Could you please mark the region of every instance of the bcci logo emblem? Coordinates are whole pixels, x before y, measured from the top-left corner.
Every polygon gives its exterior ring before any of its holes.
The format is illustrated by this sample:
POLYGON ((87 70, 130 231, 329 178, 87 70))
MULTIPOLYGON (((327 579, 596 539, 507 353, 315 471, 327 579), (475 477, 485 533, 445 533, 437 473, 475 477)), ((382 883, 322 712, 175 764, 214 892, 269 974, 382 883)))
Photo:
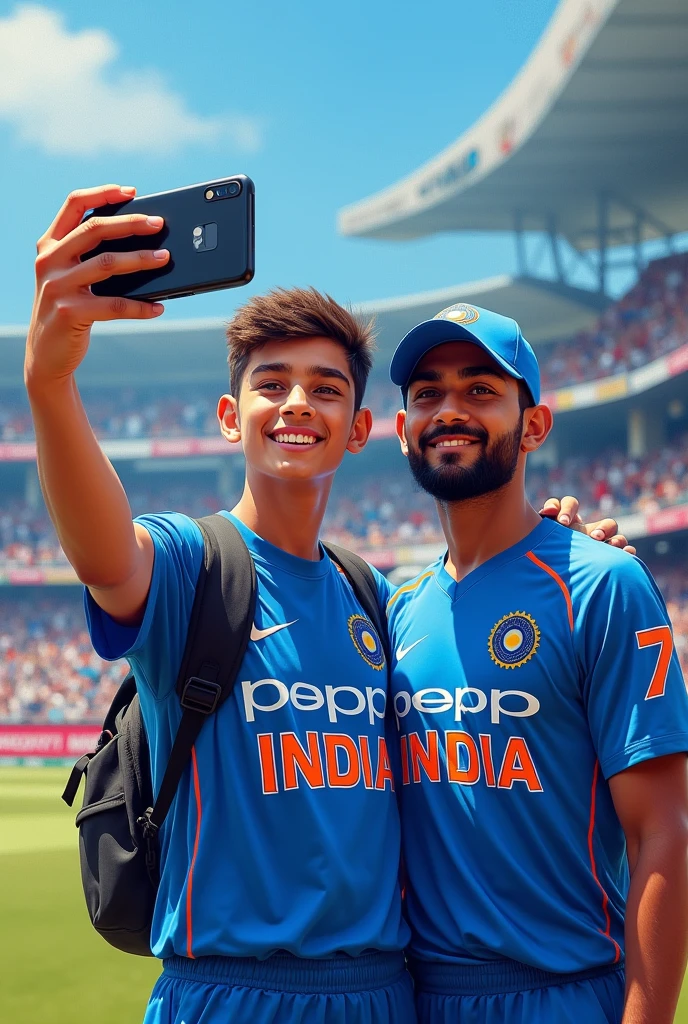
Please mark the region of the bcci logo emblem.
POLYGON ((468 325, 478 320, 480 315, 477 309, 472 306, 465 303, 457 303, 443 310, 436 315, 435 319, 445 319, 463 325, 468 325))
POLYGON ((357 614, 351 616, 348 621, 348 629, 353 642, 358 652, 367 664, 375 670, 380 670, 384 667, 385 661, 383 648, 375 629, 367 618, 357 614))
POLYGON ((498 621, 491 631, 488 642, 488 647, 491 659, 500 667, 507 669, 520 667, 532 657, 538 648, 540 640, 540 631, 533 617, 525 612, 516 612, 508 614, 498 621))

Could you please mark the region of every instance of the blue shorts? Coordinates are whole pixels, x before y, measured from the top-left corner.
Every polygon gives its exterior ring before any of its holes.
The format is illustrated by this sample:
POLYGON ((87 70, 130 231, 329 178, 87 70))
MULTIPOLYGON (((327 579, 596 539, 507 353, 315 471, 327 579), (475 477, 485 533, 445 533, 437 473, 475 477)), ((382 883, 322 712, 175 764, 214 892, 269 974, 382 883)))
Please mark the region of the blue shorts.
POLYGON ((416 1002, 419 1024, 621 1024, 624 1000, 624 966, 603 967, 573 974, 553 974, 510 961, 496 961, 478 965, 458 965, 433 962, 411 961, 410 966, 416 985, 416 1002))
POLYGON ((156 984, 147 1008, 144 1024, 302 1024, 416 1024, 412 983, 401 953, 374 953, 356 957, 342 956, 325 960, 308 960, 281 953, 262 961, 252 958, 208 957, 194 959, 174 957, 164 961, 163 972, 156 984))

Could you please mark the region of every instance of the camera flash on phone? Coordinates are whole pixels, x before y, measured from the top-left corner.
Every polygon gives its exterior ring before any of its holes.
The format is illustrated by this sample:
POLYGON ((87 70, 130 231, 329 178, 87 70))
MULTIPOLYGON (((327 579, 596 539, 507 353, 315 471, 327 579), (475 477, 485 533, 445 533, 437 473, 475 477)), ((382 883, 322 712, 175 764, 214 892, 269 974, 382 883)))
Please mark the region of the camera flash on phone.
POLYGON ((208 189, 205 193, 205 198, 208 200, 212 199, 214 195, 214 191, 212 189, 208 189))
POLYGON ((217 246, 218 242, 218 227, 216 222, 211 222, 204 225, 200 225, 193 228, 192 235, 192 243, 195 250, 199 252, 214 250, 217 246))

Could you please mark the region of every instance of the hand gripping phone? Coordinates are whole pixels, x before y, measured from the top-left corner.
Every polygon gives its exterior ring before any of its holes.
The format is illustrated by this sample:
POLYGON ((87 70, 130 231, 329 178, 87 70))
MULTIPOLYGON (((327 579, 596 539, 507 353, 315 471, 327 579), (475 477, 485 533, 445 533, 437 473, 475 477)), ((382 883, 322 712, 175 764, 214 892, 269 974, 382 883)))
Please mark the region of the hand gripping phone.
POLYGON ((255 226, 253 181, 244 174, 230 177, 136 198, 122 203, 102 206, 90 212, 87 217, 106 217, 131 213, 162 216, 164 220, 163 230, 153 235, 137 235, 105 241, 81 257, 82 261, 104 252, 120 252, 165 248, 170 251, 170 259, 164 267, 122 275, 115 275, 90 287, 94 295, 119 296, 150 301, 157 301, 244 285, 253 279, 255 226))

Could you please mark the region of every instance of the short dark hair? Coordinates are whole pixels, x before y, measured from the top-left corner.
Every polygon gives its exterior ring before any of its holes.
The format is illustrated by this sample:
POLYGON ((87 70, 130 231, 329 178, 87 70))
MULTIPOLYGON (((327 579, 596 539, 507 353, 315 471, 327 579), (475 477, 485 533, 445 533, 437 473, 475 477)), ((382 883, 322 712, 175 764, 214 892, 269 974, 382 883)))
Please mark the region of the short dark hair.
POLYGON ((329 338, 345 349, 354 385, 355 411, 361 407, 367 381, 372 365, 372 353, 374 349, 373 321, 362 321, 328 295, 320 293, 314 288, 276 288, 264 295, 253 297, 237 311, 227 326, 228 357, 231 393, 238 398, 243 376, 252 353, 267 343, 273 341, 287 341, 298 338, 319 337, 329 338))
POLYGON ((523 379, 517 379, 518 387, 519 410, 522 414, 527 408, 533 408, 536 404, 527 385, 523 379))

